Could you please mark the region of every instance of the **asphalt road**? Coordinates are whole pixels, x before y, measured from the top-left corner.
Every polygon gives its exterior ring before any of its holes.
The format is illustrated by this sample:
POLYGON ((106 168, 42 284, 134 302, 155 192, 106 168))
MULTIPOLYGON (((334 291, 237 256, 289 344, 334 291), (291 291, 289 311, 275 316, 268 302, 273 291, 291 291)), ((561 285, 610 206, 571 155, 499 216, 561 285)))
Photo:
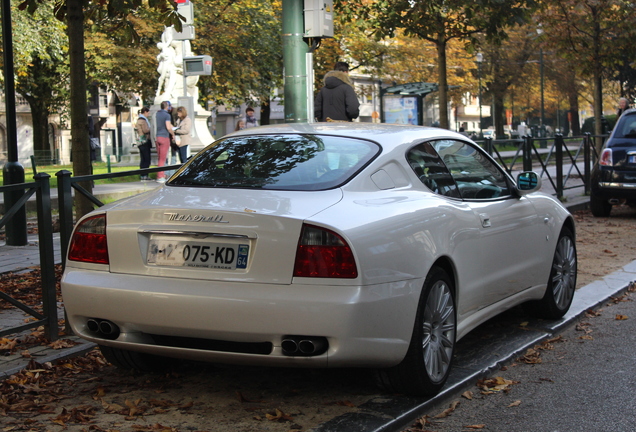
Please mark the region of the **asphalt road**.
POLYGON ((543 431, 558 432, 587 431, 622 432, 636 430, 636 318, 636 293, 629 292, 617 301, 607 301, 594 311, 578 319, 550 341, 540 345, 532 352, 527 352, 512 363, 495 372, 482 383, 482 389, 475 385, 467 390, 472 393, 472 399, 458 394, 456 398, 434 407, 427 413, 422 425, 407 430, 422 430, 434 432, 482 430, 514 432, 543 431))

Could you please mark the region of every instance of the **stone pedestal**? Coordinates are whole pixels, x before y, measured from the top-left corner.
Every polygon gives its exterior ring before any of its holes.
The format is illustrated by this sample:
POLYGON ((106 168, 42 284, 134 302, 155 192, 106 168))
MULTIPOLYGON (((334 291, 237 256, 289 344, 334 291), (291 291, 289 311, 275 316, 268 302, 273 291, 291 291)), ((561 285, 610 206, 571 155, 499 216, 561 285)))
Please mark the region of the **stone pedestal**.
POLYGON ((194 108, 194 111, 191 117, 193 119, 194 133, 192 138, 192 142, 190 150, 191 153, 195 153, 199 151, 210 144, 215 141, 209 130, 207 123, 208 119, 211 115, 211 112, 207 111, 197 104, 194 108))

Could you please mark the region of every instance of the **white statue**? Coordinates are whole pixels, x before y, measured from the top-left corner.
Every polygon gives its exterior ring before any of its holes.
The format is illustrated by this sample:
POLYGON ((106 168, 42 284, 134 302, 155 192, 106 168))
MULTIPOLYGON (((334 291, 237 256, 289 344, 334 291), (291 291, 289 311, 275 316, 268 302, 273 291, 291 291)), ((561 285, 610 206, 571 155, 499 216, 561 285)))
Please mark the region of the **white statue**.
MULTIPOLYGON (((161 42, 157 43, 157 47, 161 50, 157 57, 159 64, 157 70, 160 74, 155 100, 155 104, 159 104, 163 101, 176 101, 178 97, 185 96, 183 88, 183 57, 193 56, 190 41, 186 40, 182 41, 173 39, 173 26, 165 28, 161 38, 161 42)), ((188 76, 186 80, 187 95, 192 96, 194 101, 198 101, 198 76, 188 76)))
POLYGON ((178 79, 173 89, 173 94, 175 97, 180 96, 192 96, 194 101, 198 101, 198 89, 197 84, 200 76, 190 76, 186 77, 186 84, 187 94, 184 94, 183 87, 183 57, 190 57, 194 55, 191 49, 191 45, 189 40, 184 41, 175 41, 175 45, 176 57, 180 63, 181 66, 178 71, 178 79))
POLYGON ((176 58, 176 52, 172 35, 172 28, 165 28, 161 38, 161 42, 157 43, 157 46, 161 51, 157 57, 159 64, 157 70, 160 74, 158 86, 156 94, 156 99, 166 100, 170 100, 169 96, 172 94, 172 91, 177 80, 177 69, 179 65, 176 58))
POLYGON ((169 101, 176 107, 178 103, 182 103, 184 96, 192 97, 193 111, 188 113, 193 122, 194 129, 190 146, 191 150, 196 152, 215 140, 208 127, 207 121, 211 113, 198 104, 198 76, 188 76, 184 83, 183 58, 193 56, 190 40, 174 40, 174 27, 165 27, 161 37, 161 42, 157 43, 160 52, 157 56, 159 77, 158 85, 152 110, 154 112, 159 109, 159 105, 164 101, 169 101), (184 84, 187 89, 184 93, 184 84))

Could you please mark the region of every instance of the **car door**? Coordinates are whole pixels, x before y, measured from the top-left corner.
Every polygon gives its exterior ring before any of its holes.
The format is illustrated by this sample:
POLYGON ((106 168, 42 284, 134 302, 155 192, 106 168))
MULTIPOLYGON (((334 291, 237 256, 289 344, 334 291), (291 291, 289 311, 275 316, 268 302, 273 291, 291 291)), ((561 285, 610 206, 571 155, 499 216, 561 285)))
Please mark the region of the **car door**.
POLYGON ((455 201, 459 200, 474 214, 473 225, 469 227, 457 227, 458 232, 478 232, 478 235, 456 235, 453 243, 452 258, 457 265, 459 293, 457 301, 460 316, 474 312, 537 283, 536 264, 541 261, 540 252, 541 241, 546 241, 535 208, 528 199, 513 195, 511 181, 499 166, 481 150, 469 143, 456 140, 437 140, 420 147, 430 153, 432 148, 436 155, 432 155, 428 163, 432 169, 428 169, 426 178, 420 177, 425 184, 435 178, 435 186, 432 190, 455 201))

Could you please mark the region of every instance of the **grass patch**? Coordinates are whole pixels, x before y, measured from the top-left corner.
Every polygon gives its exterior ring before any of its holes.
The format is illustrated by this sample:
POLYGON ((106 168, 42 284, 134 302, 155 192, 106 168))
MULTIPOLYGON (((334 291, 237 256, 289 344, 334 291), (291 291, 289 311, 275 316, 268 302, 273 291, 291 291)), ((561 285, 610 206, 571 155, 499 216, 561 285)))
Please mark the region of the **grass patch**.
MULTIPOLYGON (((50 175, 50 184, 52 188, 57 187, 57 178, 55 174, 62 170, 73 172, 73 167, 70 165, 50 165, 46 166, 36 166, 37 173, 46 173, 50 175)), ((139 181, 139 175, 132 175, 113 178, 96 180, 95 184, 106 184, 128 182, 134 182, 139 181)), ((107 163, 106 162, 93 162, 93 175, 109 173, 107 163)), ((111 173, 137 170, 139 168, 132 166, 112 166, 111 164, 110 171, 111 173)), ((25 167, 24 168, 26 182, 32 182, 34 174, 32 167, 25 167)), ((0 175, 0 186, 4 184, 4 178, 0 175)), ((149 175, 154 178, 155 174, 154 173, 149 175)))

